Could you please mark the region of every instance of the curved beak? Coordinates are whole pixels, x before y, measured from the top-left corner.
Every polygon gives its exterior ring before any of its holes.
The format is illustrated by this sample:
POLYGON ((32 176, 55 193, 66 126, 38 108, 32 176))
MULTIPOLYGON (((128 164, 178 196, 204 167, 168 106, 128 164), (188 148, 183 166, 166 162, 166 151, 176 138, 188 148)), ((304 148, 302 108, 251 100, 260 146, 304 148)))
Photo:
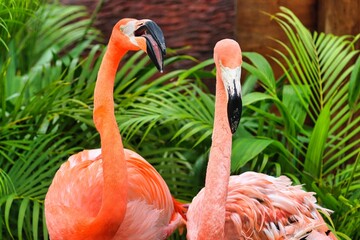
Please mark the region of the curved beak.
POLYGON ((166 48, 164 36, 162 31, 158 25, 154 22, 151 20, 144 20, 143 22, 138 28, 135 32, 135 36, 141 36, 145 38, 146 39, 147 51, 146 51, 151 60, 160 72, 164 71, 163 70, 163 64, 164 58, 166 54, 166 48))
POLYGON ((228 120, 232 134, 236 132, 241 118, 242 108, 242 104, 241 87, 240 83, 241 71, 241 67, 234 68, 234 69, 222 66, 221 65, 221 70, 222 80, 224 84, 225 89, 227 93, 228 100, 227 107, 228 120))

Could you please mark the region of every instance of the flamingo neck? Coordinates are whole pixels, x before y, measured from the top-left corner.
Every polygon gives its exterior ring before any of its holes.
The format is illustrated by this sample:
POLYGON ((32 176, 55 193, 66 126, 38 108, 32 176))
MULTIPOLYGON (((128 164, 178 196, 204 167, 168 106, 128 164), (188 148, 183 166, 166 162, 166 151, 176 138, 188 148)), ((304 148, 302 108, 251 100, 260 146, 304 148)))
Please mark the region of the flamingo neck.
POLYGON ((203 213, 201 217, 201 221, 199 233, 200 239, 224 239, 225 212, 225 208, 230 172, 230 164, 232 141, 232 136, 227 117, 227 99, 226 92, 223 85, 220 74, 218 69, 217 73, 216 90, 215 111, 212 141, 206 175, 205 188, 205 193, 202 204, 203 213))
POLYGON ((93 117, 95 125, 100 135, 102 153, 103 177, 103 189, 102 204, 98 214, 90 226, 91 232, 98 231, 94 235, 113 237, 120 226, 125 216, 127 201, 127 170, 123 145, 114 113, 114 106, 113 91, 115 78, 119 63, 121 59, 126 53, 128 49, 120 48, 115 45, 114 41, 110 38, 109 44, 102 61, 99 71, 94 93, 94 108, 93 117))

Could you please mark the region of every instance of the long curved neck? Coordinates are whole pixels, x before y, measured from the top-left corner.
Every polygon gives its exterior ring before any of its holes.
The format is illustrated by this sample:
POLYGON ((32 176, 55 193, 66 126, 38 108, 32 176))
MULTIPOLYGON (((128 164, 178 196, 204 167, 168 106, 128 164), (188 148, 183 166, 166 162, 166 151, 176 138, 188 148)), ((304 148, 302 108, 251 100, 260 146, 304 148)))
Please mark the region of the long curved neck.
POLYGON ((232 136, 227 117, 227 98, 223 83, 222 82, 219 69, 217 69, 216 94, 214 123, 211 149, 207 168, 205 186, 205 195, 203 199, 202 206, 201 226, 199 232, 199 239, 215 239, 219 240, 224 238, 225 212, 225 208, 230 172, 230 162, 232 142, 232 136))
POLYGON ((107 50, 103 58, 98 74, 94 95, 94 110, 93 117, 95 125, 100 135, 102 153, 103 169, 103 191, 102 204, 99 213, 91 224, 91 232, 98 231, 93 235, 104 236, 114 236, 124 218, 127 204, 127 171, 123 146, 114 112, 114 108, 113 91, 115 78, 118 66, 121 59, 128 50, 116 47, 112 39, 110 39, 107 50))

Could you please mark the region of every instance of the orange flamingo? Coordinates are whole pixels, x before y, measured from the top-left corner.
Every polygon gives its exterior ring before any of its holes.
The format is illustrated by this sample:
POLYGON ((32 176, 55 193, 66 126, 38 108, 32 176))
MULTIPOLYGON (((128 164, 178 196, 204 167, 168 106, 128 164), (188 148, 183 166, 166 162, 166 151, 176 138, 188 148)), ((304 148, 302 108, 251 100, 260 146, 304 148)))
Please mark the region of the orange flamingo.
POLYGON ((115 76, 121 58, 129 51, 145 50, 160 72, 163 67, 163 59, 166 49, 163 34, 160 28, 152 20, 138 20, 126 18, 121 20, 114 26, 110 40, 99 70, 94 95, 94 108, 93 119, 101 140, 101 149, 85 150, 72 156, 60 168, 56 174, 45 198, 45 212, 47 225, 51 239, 134 239, 139 240, 164 239, 172 233, 183 221, 180 212, 180 205, 173 199, 165 182, 157 171, 145 160, 135 152, 124 149, 114 113, 113 91, 115 76))
POLYGON ((336 239, 327 227, 318 210, 322 210, 327 214, 327 210, 319 207, 313 194, 303 191, 300 186, 291 186, 291 180, 284 176, 277 178, 254 172, 247 172, 237 176, 230 176, 230 162, 232 142, 232 135, 237 129, 241 114, 242 106, 240 81, 242 58, 240 46, 235 40, 225 39, 217 43, 214 49, 214 57, 217 73, 214 128, 210 153, 206 176, 205 187, 199 192, 190 205, 187 214, 187 238, 193 240, 250 239, 269 239, 273 240, 288 239, 306 239, 311 240, 336 239))

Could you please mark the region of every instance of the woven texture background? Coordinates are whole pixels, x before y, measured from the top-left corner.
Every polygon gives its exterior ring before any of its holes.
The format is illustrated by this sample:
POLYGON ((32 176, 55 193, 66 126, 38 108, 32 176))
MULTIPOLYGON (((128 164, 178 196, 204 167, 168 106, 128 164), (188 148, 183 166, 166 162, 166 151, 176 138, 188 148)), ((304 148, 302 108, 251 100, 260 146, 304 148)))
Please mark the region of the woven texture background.
MULTIPOLYGON (((104 3, 94 25, 103 32, 105 40, 109 37, 113 26, 120 18, 129 17, 140 19, 148 18, 154 20, 162 29, 164 33, 167 47, 174 48, 178 48, 191 45, 191 49, 183 51, 201 60, 207 59, 212 57, 212 51, 214 46, 217 41, 223 38, 235 38, 235 27, 234 23, 235 19, 235 1, 225 0, 174 0, 170 1, 158 0, 137 1, 113 0, 109 0, 104 3)), ((90 14, 95 10, 98 1, 92 0, 62 0, 61 2, 65 4, 70 4, 85 5, 88 9, 90 14)))

